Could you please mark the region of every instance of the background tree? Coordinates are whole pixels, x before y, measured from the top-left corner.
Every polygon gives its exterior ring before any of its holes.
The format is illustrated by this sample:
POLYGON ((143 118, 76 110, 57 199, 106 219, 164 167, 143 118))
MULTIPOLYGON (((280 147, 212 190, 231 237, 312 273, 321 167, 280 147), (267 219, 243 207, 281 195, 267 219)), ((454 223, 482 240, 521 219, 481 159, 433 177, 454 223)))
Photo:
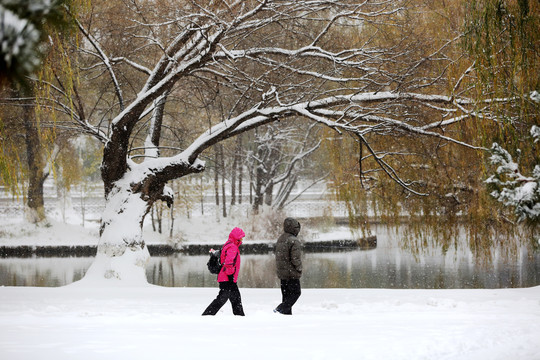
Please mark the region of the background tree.
MULTIPOLYGON (((301 174, 310 167, 310 156, 320 147, 320 141, 317 141, 316 130, 316 124, 311 125, 306 132, 306 126, 299 120, 288 126, 283 124, 271 124, 254 131, 253 150, 249 151, 247 159, 253 172, 254 183, 252 184, 254 196, 253 207, 254 212, 258 213, 261 206, 265 205, 280 210, 285 206, 293 189, 297 184, 301 174), (296 123, 300 127, 295 127, 296 123)), ((321 174, 316 181, 321 181, 326 174, 321 174)), ((306 189, 300 189, 301 192, 306 189)))
MULTIPOLYGON (((51 41, 45 41, 67 30, 69 24, 64 7, 67 3, 63 1, 46 2, 39 0, 34 0, 22 3, 18 1, 3 1, 0 5, 0 20, 2 27, 0 38, 3 44, 0 54, 0 85, 6 89, 4 95, 15 104, 21 107, 22 111, 11 109, 6 112, 7 117, 15 115, 20 118, 24 131, 20 132, 20 128, 13 119, 8 122, 12 125, 3 126, 1 139, 6 148, 11 149, 11 155, 4 150, 0 162, 5 163, 25 159, 24 178, 28 180, 28 185, 25 193, 27 209, 26 214, 28 220, 34 224, 45 220, 43 193, 43 183, 51 171, 47 161, 51 161, 53 153, 50 145, 54 140, 54 131, 41 129, 40 123, 47 115, 39 109, 35 102, 35 88, 29 78, 37 74, 44 58, 55 51, 51 41), (23 146, 13 146, 14 142, 9 136, 22 136, 25 141, 23 146), (25 154, 18 154, 18 148, 26 149, 25 154), (43 146, 42 141, 48 143, 43 146)), ((4 172, 3 180, 8 182, 13 173, 4 172)))
MULTIPOLYGON (((484 99, 513 98, 512 103, 506 104, 494 102, 487 110, 501 119, 497 124, 496 129, 483 139, 486 147, 492 148, 492 153, 488 160, 498 165, 484 177, 489 177, 488 183, 496 199, 507 205, 510 212, 516 211, 517 220, 528 219, 529 224, 533 225, 539 223, 532 213, 525 214, 523 206, 530 207, 533 196, 529 199, 522 199, 523 205, 514 195, 512 202, 505 194, 503 177, 509 176, 507 186, 512 182, 523 182, 523 179, 532 179, 536 168, 540 162, 540 154, 531 132, 540 122, 540 97, 538 93, 540 89, 540 35, 538 31, 540 24, 540 4, 536 1, 521 0, 517 1, 490 0, 481 2, 475 1, 468 3, 465 21, 466 35, 464 44, 474 60, 474 68, 478 76, 476 98, 484 99), (503 163, 515 164, 515 175, 502 171, 503 163), (516 157, 522 166, 523 174, 517 171, 516 157), (510 179, 519 174, 518 178, 510 179)), ((498 217, 502 219, 513 219, 509 212, 502 209, 498 217)), ((518 190, 521 185, 514 184, 510 192, 518 190)))

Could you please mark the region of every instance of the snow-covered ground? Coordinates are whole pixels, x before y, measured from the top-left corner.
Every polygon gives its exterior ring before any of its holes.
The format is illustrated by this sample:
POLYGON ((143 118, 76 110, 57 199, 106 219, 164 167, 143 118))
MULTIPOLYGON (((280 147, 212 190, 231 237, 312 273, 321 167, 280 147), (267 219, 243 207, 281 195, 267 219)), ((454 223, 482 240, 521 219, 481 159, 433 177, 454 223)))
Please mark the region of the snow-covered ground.
MULTIPOLYGON (((130 287, 114 287, 87 278, 80 282, 57 288, 33 287, 0 287, 0 359, 12 360, 21 359, 184 359, 333 359, 376 359, 380 360, 419 359, 500 360, 517 359, 540 360, 540 287, 517 289, 448 290, 328 289, 304 289, 291 317, 275 314, 271 311, 280 301, 280 289, 244 288, 240 285, 246 317, 234 317, 228 303, 215 318, 199 316, 217 293, 217 288, 172 288, 145 285, 130 287)), ((97 228, 84 229, 52 220, 50 227, 38 227, 14 221, 0 223, 0 245, 34 245, 97 244, 97 228)), ((188 223, 181 224, 186 238, 193 242, 220 239, 232 223, 195 219, 188 223)), ((149 243, 167 241, 149 233, 146 237, 149 243)))
POLYGON ((201 313, 218 292, 214 288, 167 288, 152 286, 121 288, 80 286, 76 284, 56 288, 0 287, 0 358, 8 360, 25 359, 212 359, 371 359, 434 359, 479 360, 540 359, 540 287, 524 289, 472 290, 397 290, 375 289, 304 289, 291 317, 272 313, 280 298, 279 289, 241 289, 246 317, 234 317, 228 304, 214 317, 201 317, 201 313))

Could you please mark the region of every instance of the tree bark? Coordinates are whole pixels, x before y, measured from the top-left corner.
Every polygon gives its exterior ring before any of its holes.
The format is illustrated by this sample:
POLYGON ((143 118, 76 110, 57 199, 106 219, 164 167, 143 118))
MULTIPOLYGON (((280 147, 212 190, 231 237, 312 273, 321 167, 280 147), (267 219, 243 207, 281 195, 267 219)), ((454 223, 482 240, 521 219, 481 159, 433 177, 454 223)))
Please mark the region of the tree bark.
POLYGON ((43 168, 43 160, 41 152, 41 143, 37 126, 34 105, 30 106, 24 107, 23 118, 25 133, 25 139, 27 156, 28 174, 27 207, 26 217, 29 222, 34 223, 43 222, 46 218, 44 206, 44 197, 43 185, 47 175, 44 175, 43 168))
POLYGON ((238 156, 236 152, 233 155, 233 162, 231 172, 231 206, 237 205, 236 204, 236 181, 237 177, 238 161, 238 156))
POLYGON ((214 185, 215 199, 216 207, 219 207, 220 202, 219 195, 219 152, 217 146, 214 152, 214 185))
POLYGON ((222 206, 222 215, 224 218, 227 217, 227 211, 226 206, 227 208, 226 195, 226 181, 224 152, 223 145, 221 144, 219 145, 220 159, 220 163, 222 183, 222 199, 223 197, 222 206))

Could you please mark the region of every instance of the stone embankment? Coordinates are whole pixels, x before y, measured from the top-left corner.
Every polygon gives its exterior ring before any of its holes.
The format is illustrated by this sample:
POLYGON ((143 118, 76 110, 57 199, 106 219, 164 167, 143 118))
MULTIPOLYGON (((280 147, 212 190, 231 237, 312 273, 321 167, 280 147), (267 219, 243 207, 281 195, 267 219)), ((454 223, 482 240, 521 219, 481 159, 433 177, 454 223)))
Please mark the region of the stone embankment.
MULTIPOLYGON (((89 257, 95 256, 97 250, 97 246, 87 245, 79 245, 75 246, 0 246, 0 257, 6 258, 9 257, 89 257)), ((342 240, 312 241, 304 243, 304 251, 309 252, 332 252, 358 250, 367 250, 376 248, 377 244, 377 238, 373 236, 354 240, 342 240)), ((221 247, 221 244, 185 244, 177 246, 173 246, 165 244, 149 244, 148 248, 151 256, 162 256, 171 255, 177 253, 189 255, 204 255, 208 253, 211 248, 217 249, 221 247)), ((244 243, 242 246, 242 253, 247 254, 265 254, 273 251, 274 247, 274 243, 266 243, 244 243)))

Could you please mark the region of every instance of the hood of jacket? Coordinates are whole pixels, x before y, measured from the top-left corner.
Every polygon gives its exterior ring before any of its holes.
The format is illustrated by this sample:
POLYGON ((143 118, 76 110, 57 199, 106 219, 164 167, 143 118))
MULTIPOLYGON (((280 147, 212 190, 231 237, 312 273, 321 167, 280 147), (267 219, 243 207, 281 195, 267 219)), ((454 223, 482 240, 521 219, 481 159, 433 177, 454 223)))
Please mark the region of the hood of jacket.
POLYGON ((284 227, 284 232, 297 236, 300 231, 301 227, 300 223, 295 219, 293 218, 286 218, 284 221, 283 229, 284 227))
POLYGON ((238 246, 241 244, 239 240, 245 237, 245 233, 244 232, 241 228, 236 227, 230 232, 228 240, 233 242, 238 246))

